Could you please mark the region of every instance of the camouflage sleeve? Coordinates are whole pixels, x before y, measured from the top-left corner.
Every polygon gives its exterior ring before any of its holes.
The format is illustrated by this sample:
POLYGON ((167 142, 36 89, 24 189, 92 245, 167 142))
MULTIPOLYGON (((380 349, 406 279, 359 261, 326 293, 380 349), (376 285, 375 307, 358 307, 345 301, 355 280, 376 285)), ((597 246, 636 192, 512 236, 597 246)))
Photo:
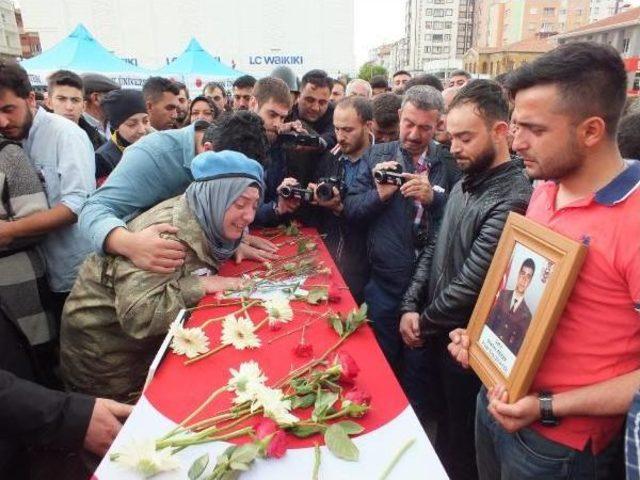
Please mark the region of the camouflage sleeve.
POLYGON ((124 261, 116 270, 114 281, 116 297, 115 306, 118 320, 126 333, 134 338, 141 339, 151 336, 162 335, 166 333, 169 326, 182 308, 191 308, 206 294, 198 276, 191 276, 186 268, 187 262, 182 269, 170 275, 153 273, 141 270, 128 261, 124 261))

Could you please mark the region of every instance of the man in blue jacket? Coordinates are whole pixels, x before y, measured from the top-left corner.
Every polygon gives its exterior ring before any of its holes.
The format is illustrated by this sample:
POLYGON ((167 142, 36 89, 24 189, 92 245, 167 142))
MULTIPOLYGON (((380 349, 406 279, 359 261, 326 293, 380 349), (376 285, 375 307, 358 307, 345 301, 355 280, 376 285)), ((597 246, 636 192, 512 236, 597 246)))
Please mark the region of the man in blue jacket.
POLYGON ((411 279, 417 256, 423 246, 430 229, 437 228, 448 193, 461 175, 448 151, 432 141, 444 109, 442 95, 435 88, 426 86, 415 86, 406 91, 400 111, 400 140, 373 146, 361 159, 369 166, 357 179, 345 201, 345 216, 349 220, 369 223, 367 243, 368 259, 371 268, 370 279, 364 290, 364 297, 369 307, 369 314, 379 344, 396 375, 400 374, 403 343, 398 330, 399 322, 399 303, 411 279), (398 165, 402 166, 404 182, 401 186, 375 182, 374 172, 394 168, 398 165))

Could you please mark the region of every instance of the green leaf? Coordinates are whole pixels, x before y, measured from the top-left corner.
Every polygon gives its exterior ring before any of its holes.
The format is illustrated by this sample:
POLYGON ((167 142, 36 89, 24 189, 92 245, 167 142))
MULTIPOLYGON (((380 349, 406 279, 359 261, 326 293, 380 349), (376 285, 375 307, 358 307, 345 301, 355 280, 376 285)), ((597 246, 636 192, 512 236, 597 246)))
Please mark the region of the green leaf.
POLYGON ((294 435, 299 438, 306 438, 321 432, 325 429, 321 426, 296 425, 287 430, 294 435))
POLYGON ((221 478, 221 480, 237 480, 240 476, 242 472, 243 471, 235 470, 228 470, 221 478))
POLYGON ((249 470, 249 466, 247 464, 238 462, 231 462, 230 467, 232 470, 247 471, 249 470))
POLYGON ((343 421, 336 423, 338 425, 344 430, 347 435, 355 435, 363 432, 364 428, 359 424, 355 422, 347 420, 348 421, 343 421))
POLYGON ((324 436, 325 443, 328 448, 336 457, 349 461, 357 461, 359 457, 359 450, 347 434, 344 429, 337 424, 333 424, 326 429, 324 436))
POLYGON ((230 458, 231 464, 238 463, 242 463, 246 465, 250 463, 258 456, 259 452, 259 447, 252 443, 248 443, 240 446, 233 452, 230 458))
POLYGON ((297 265, 293 262, 289 262, 287 263, 286 263, 282 266, 285 271, 291 271, 295 270, 296 266, 297 265))
POLYGON ((319 390, 319 393, 317 394, 313 412, 312 415, 312 419, 317 420, 322 419, 326 415, 328 411, 338 399, 340 395, 336 392, 326 391, 319 390))
POLYGON ((194 461, 190 468, 189 467, 188 476, 189 480, 196 480, 203 474, 207 467, 209 463, 209 454, 205 454, 200 457, 194 461))
POLYGON ((333 315, 332 314, 329 318, 332 327, 340 337, 343 335, 344 331, 342 318, 337 314, 333 315))
POLYGON ((301 395, 305 395, 313 392, 314 388, 309 383, 306 379, 300 378, 296 378, 298 379, 293 379, 290 383, 291 387, 295 390, 296 394, 301 395))
POLYGON ((328 289, 324 287, 315 287, 317 288, 312 288, 309 292, 307 296, 307 303, 314 305, 321 303, 319 302, 328 299, 328 289))
POLYGON ((315 393, 309 393, 301 396, 297 396, 292 399, 292 410, 299 408, 307 408, 315 404, 316 397, 315 393))

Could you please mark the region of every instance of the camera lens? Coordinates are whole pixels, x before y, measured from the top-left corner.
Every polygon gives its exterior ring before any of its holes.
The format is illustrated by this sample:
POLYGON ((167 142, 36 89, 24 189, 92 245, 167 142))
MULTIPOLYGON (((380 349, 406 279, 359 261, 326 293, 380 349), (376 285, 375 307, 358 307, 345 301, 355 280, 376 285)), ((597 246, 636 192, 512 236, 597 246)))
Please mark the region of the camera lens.
POLYGON ((377 170, 374 173, 374 178, 377 182, 381 182, 384 180, 385 176, 383 171, 377 170))
POLYGON ((293 192, 292 191, 291 187, 287 186, 283 186, 280 190, 280 196, 284 198, 291 198, 293 192))

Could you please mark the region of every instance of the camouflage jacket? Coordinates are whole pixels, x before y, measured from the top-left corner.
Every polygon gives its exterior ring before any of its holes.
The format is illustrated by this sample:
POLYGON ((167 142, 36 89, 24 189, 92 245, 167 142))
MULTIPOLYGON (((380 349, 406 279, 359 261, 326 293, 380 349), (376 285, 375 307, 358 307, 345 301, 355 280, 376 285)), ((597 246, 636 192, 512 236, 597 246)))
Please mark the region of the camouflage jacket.
POLYGON ((194 307, 205 294, 198 275, 203 268, 217 274, 217 265, 209 253, 208 246, 201 228, 182 195, 163 202, 128 223, 129 230, 138 231, 154 224, 169 223, 180 229, 175 238, 187 247, 187 254, 183 267, 172 274, 158 274, 141 270, 126 258, 119 256, 91 254, 86 259, 65 305, 61 329, 61 366, 65 383, 73 390, 97 396, 126 401, 135 400, 142 388, 149 366, 170 326, 181 308, 194 307))

